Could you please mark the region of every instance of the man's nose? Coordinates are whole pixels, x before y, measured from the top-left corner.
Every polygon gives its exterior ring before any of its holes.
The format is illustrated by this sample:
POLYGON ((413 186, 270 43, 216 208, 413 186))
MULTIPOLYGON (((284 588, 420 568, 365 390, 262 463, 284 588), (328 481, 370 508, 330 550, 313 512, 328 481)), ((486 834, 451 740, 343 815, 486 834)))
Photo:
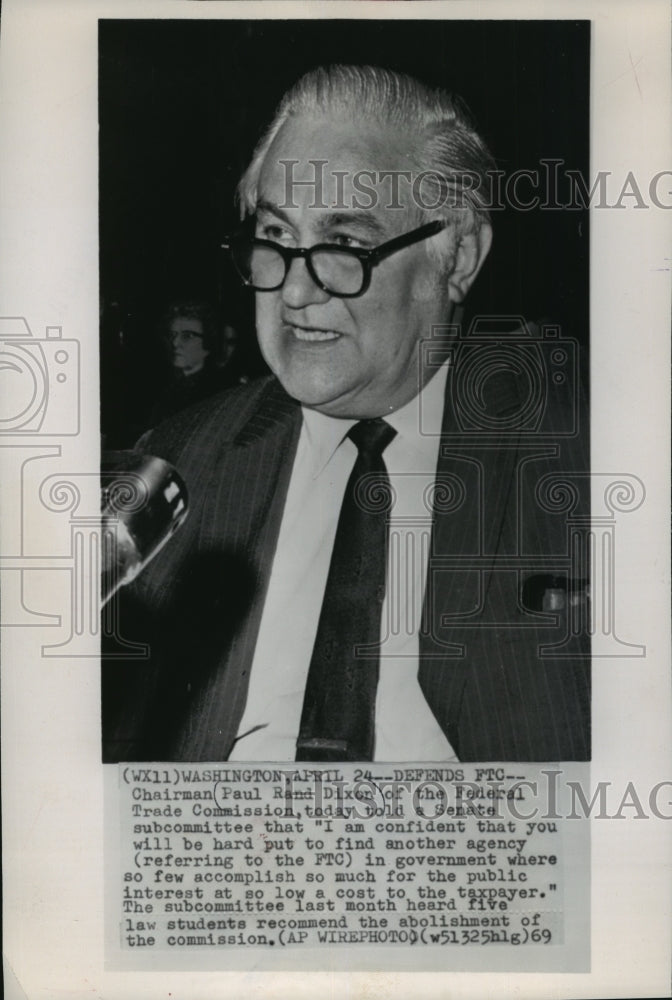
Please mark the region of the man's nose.
POLYGON ((329 293, 320 288, 316 283, 309 272, 306 259, 294 258, 289 267, 282 290, 283 300, 288 307, 296 309, 305 307, 306 305, 326 302, 330 297, 329 293))

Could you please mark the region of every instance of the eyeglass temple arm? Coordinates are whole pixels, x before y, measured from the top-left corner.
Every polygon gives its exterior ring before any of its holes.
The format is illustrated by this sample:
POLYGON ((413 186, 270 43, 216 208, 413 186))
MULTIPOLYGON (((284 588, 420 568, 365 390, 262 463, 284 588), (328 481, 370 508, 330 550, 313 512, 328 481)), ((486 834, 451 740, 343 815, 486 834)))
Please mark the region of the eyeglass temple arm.
POLYGON ((373 263, 393 253, 397 250, 404 248, 440 232, 450 224, 448 220, 439 220, 425 224, 412 232, 403 234, 391 240, 372 250, 367 252, 367 259, 373 263))

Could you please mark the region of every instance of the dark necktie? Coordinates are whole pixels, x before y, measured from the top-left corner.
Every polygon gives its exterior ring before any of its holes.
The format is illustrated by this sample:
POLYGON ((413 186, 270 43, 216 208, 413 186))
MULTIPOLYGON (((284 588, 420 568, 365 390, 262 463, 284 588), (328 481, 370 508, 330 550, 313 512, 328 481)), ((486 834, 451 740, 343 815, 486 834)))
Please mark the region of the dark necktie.
POLYGON ((358 448, 358 455, 344 494, 305 692, 296 756, 300 761, 329 761, 372 760, 374 747, 375 698, 378 680, 381 609, 385 593, 389 512, 392 494, 382 452, 397 433, 383 419, 363 420, 351 428, 348 435, 358 448))

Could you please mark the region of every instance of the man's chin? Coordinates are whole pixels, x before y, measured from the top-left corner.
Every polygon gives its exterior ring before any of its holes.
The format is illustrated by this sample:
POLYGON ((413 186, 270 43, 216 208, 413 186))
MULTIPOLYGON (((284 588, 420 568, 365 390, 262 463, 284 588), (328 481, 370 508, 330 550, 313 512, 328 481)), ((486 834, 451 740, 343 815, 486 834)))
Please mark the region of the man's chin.
POLYGON ((304 383, 293 385, 289 380, 285 382, 280 379, 287 393, 304 407, 337 419, 363 420, 381 416, 390 411, 388 408, 364 394, 350 391, 344 386, 339 393, 339 387, 331 385, 328 390, 324 387, 308 386, 304 383))
POLYGON ((299 374, 291 371, 275 373, 286 392, 303 406, 333 416, 346 418, 351 417, 348 408, 350 399, 347 389, 324 379, 306 378, 304 373, 299 374))

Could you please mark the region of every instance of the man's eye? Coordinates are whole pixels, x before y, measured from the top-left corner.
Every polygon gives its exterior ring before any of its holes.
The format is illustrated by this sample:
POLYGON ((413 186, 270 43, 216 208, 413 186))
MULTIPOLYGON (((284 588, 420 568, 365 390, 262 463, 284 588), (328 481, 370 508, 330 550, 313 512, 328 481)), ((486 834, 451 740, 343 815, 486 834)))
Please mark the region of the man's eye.
POLYGON ((276 223, 260 224, 257 228, 256 237, 279 243, 291 243, 292 237, 286 228, 276 223))
POLYGON ((365 246, 365 242, 360 238, 355 236, 343 233, 344 234, 335 234, 329 237, 329 243, 336 246, 341 246, 347 248, 362 248, 365 246))

